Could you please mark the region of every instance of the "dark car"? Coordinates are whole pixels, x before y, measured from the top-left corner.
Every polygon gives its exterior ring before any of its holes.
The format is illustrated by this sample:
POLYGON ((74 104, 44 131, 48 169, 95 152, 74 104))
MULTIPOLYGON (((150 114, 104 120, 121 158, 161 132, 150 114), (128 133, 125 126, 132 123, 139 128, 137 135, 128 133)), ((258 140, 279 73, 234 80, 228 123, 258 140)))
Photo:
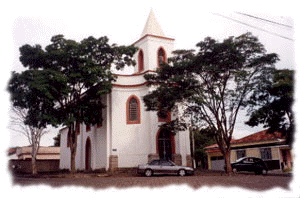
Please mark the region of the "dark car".
MULTIPOLYGON (((252 157, 246 157, 238 159, 236 162, 235 162, 231 164, 233 172, 245 171, 249 172, 253 172, 256 174, 262 174, 263 172, 267 173, 268 169, 268 168, 264 161, 258 158, 252 157)), ((224 167, 225 169, 226 171, 226 167, 224 167)))
POLYGON ((144 165, 139 165, 138 168, 138 173, 141 174, 142 174, 148 177, 152 176, 154 174, 175 174, 181 176, 190 175, 194 174, 194 169, 190 167, 181 166, 175 165, 175 163, 169 160, 154 160, 149 163, 144 165))

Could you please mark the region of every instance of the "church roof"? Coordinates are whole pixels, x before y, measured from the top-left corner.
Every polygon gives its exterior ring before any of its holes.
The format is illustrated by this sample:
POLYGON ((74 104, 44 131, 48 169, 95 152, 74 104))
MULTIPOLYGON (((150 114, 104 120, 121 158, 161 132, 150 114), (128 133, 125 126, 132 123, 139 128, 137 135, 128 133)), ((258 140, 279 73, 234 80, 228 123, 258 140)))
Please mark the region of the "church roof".
POLYGON ((142 33, 141 36, 142 37, 146 35, 152 35, 164 37, 166 36, 164 34, 161 27, 157 21, 157 20, 154 14, 153 9, 151 9, 147 20, 142 33))

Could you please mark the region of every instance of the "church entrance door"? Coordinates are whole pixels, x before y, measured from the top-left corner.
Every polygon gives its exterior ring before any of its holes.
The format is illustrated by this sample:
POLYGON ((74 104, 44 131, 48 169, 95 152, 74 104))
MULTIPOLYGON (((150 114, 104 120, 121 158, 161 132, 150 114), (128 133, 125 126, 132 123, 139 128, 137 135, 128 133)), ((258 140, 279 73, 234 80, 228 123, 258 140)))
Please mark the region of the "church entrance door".
POLYGON ((85 155, 85 169, 87 170, 91 170, 91 143, 90 138, 87 138, 85 152, 86 150, 85 155))
POLYGON ((164 129, 159 132, 158 141, 158 151, 160 159, 172 160, 172 139, 171 134, 168 130, 164 130, 164 129))

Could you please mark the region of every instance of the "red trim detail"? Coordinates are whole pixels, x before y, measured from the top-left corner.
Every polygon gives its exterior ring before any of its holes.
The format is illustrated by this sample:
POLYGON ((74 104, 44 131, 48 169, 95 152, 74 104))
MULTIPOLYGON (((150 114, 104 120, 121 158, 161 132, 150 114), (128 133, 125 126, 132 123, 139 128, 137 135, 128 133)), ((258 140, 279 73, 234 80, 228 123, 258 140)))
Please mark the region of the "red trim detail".
POLYGON ((149 82, 144 82, 144 83, 132 85, 125 85, 117 84, 113 84, 113 87, 130 88, 133 88, 147 85, 148 83, 149 82))
POLYGON ((157 72, 153 70, 148 70, 146 71, 145 71, 141 73, 127 74, 113 74, 118 77, 120 76, 121 77, 129 77, 143 75, 149 72, 157 72))
POLYGON ((141 115, 140 108, 140 101, 138 97, 134 95, 132 95, 127 99, 126 106, 126 120, 127 124, 140 124, 141 122, 141 118, 140 120, 141 115), (129 103, 132 98, 136 99, 138 107, 137 108, 137 117, 138 117, 136 121, 131 121, 129 118, 129 103))
POLYGON ((150 34, 147 34, 145 35, 132 44, 133 45, 134 45, 145 38, 146 37, 148 36, 151 37, 162 39, 174 41, 176 39, 161 36, 154 35, 150 34))

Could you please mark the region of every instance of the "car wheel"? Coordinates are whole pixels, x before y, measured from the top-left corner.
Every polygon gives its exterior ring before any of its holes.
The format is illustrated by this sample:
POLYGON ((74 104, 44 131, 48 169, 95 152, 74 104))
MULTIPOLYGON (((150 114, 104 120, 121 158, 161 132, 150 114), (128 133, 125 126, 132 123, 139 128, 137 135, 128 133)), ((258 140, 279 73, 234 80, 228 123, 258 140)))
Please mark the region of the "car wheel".
POLYGON ((152 170, 148 169, 146 169, 144 174, 146 174, 144 175, 148 177, 152 176, 153 173, 152 170))
POLYGON ((178 175, 181 176, 185 176, 186 175, 186 171, 182 169, 181 168, 178 172, 178 175))

